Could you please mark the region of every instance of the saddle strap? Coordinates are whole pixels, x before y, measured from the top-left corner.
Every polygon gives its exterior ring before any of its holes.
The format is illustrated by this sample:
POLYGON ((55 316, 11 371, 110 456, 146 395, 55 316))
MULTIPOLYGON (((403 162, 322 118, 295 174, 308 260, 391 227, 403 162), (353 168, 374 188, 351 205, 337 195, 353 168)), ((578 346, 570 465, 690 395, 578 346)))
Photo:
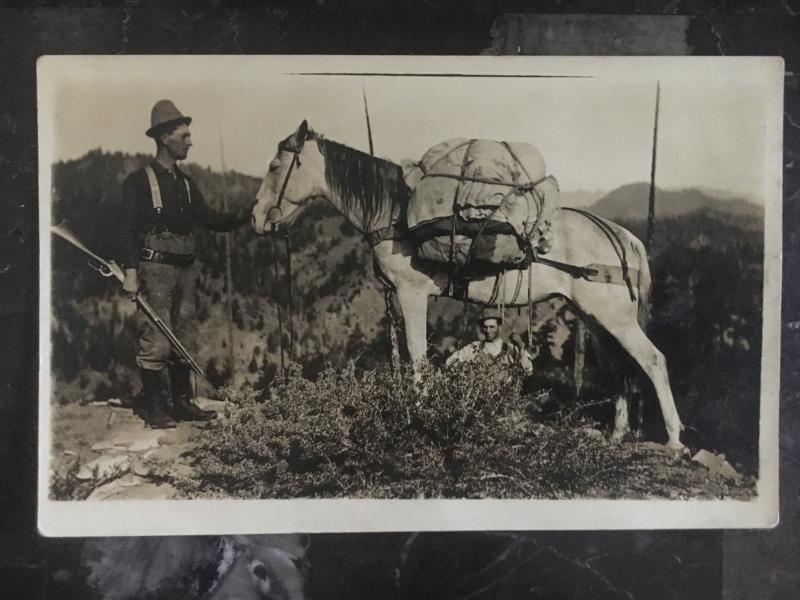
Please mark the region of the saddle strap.
POLYGON ((586 266, 578 266, 549 259, 536 255, 535 262, 566 272, 576 279, 581 278, 594 282, 606 283, 622 285, 626 285, 630 289, 634 284, 638 285, 639 277, 639 270, 630 268, 623 269, 621 266, 607 265, 593 263, 586 266))
POLYGON ((565 207, 564 210, 568 210, 582 215, 592 222, 604 233, 618 257, 620 261, 624 280, 628 288, 632 303, 636 301, 636 297, 631 279, 625 246, 619 236, 606 221, 591 212, 581 209, 565 207))
POLYGON ((574 265, 546 258, 538 255, 534 255, 534 261, 541 264, 552 267, 565 272, 569 274, 576 279, 581 278, 587 278, 597 275, 597 271, 592 268, 574 265))

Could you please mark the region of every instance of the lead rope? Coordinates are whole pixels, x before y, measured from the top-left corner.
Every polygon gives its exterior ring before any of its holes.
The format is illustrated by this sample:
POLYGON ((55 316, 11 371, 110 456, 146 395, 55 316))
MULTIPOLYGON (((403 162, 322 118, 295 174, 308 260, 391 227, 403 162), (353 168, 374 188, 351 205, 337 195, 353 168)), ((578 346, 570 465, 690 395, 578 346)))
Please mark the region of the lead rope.
POLYGON ((500 275, 500 297, 499 312, 500 310, 501 323, 505 321, 505 317, 506 293, 506 289, 505 280, 506 272, 507 271, 503 270, 500 275))
POLYGON ((533 296, 532 292, 533 278, 532 271, 533 259, 528 267, 528 320, 527 324, 528 342, 528 347, 532 356, 533 354, 533 335, 532 337, 533 329, 532 325, 533 313, 533 296))
POLYGON ((286 278, 288 295, 287 296, 287 303, 289 338, 289 349, 287 353, 290 362, 294 359, 295 339, 295 335, 293 323, 293 285, 291 258, 290 233, 288 225, 285 229, 284 239, 286 252, 286 278))
MULTIPOLYGON (((285 233, 285 241, 287 258, 286 260, 288 291, 289 332, 290 336, 289 359, 292 360, 292 351, 294 343, 294 331, 292 317, 292 295, 291 264, 288 226, 285 233)), ((292 160, 280 190, 275 208, 280 214, 280 209, 290 177, 295 166, 300 167, 299 150, 294 148, 292 160)), ((283 322, 282 312, 280 302, 277 306, 280 344, 280 357, 281 373, 285 381, 287 375, 284 357, 283 322)), ((279 285, 280 277, 278 266, 277 244, 275 240, 278 226, 273 222, 271 227, 272 237, 274 276, 274 285, 279 285)))
MULTIPOLYGON (((277 304, 277 309, 279 332, 279 342, 281 375, 285 380, 286 374, 284 355, 283 326, 282 311, 280 301, 277 304)), ((272 234, 271 238, 272 242, 274 274, 274 284, 275 286, 279 285, 280 277, 278 266, 278 258, 276 236, 277 228, 277 224, 272 224, 272 234)))

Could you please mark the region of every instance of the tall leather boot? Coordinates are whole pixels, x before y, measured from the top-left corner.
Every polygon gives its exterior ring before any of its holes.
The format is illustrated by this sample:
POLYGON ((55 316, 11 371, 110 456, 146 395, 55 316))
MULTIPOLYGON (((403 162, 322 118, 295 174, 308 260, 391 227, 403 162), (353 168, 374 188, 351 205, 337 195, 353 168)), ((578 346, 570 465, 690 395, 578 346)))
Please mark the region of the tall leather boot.
POLYGON ((214 419, 217 416, 215 411, 204 410, 197 406, 193 401, 194 394, 191 382, 191 377, 190 368, 183 364, 169 364, 168 367, 172 396, 173 404, 172 416, 179 421, 206 421, 214 419))
POLYGON ((168 401, 163 384, 163 370, 158 370, 140 369, 140 373, 143 389, 142 393, 144 405, 141 415, 147 425, 154 429, 163 429, 176 427, 176 423, 170 416, 167 411, 167 405, 168 401))

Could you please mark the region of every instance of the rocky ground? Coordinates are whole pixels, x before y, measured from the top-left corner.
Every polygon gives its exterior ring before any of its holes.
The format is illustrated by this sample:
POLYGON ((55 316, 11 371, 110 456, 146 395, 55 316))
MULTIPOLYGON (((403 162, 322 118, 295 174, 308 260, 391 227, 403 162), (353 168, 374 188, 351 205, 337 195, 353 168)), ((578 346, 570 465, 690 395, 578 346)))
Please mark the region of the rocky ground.
POLYGON ((678 453, 661 444, 650 441, 637 442, 627 441, 623 442, 632 447, 646 475, 636 477, 627 489, 619 489, 619 497, 642 499, 654 497, 670 499, 721 499, 748 500, 756 496, 756 482, 754 478, 738 473, 726 460, 724 454, 717 454, 703 449, 678 453))
MULTIPOLYGON (((121 499, 133 500, 178 498, 178 492, 172 484, 178 478, 191 476, 190 460, 195 443, 192 438, 205 428, 207 424, 182 422, 174 429, 160 430, 151 429, 130 409, 113 402, 83 404, 53 405, 52 414, 53 431, 51 496, 60 499, 81 499, 98 500, 121 499)), ((224 403, 211 400, 201 400, 197 403, 207 409, 224 410, 224 403)))
MULTIPOLYGON (((209 426, 204 423, 179 423, 177 428, 169 430, 154 430, 147 427, 131 410, 112 401, 102 403, 53 405, 52 418, 53 427, 51 495, 54 499, 129 500, 182 498, 181 493, 175 483, 192 478, 192 460, 197 437, 209 426)), ((624 489, 617 490, 613 495, 622 498, 721 499, 747 500, 755 496, 755 479, 737 472, 722 455, 699 449, 684 453, 677 453, 656 442, 631 440, 624 441, 635 453, 642 467, 642 477, 637 477, 624 489)), ((225 402, 201 399, 197 402, 205 408, 224 411, 225 402)), ((608 497, 608 490, 598 490, 597 497, 608 497)))

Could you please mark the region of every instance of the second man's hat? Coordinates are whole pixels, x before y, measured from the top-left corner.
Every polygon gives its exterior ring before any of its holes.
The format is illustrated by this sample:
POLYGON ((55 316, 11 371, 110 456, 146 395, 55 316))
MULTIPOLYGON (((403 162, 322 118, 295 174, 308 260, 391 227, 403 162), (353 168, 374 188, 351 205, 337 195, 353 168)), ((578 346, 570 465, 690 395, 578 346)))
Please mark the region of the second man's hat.
POLYGON ((498 321, 498 323, 502 323, 503 320, 501 311, 496 308, 492 307, 487 307, 482 311, 481 316, 479 322, 483 322, 489 319, 494 319, 498 321))

